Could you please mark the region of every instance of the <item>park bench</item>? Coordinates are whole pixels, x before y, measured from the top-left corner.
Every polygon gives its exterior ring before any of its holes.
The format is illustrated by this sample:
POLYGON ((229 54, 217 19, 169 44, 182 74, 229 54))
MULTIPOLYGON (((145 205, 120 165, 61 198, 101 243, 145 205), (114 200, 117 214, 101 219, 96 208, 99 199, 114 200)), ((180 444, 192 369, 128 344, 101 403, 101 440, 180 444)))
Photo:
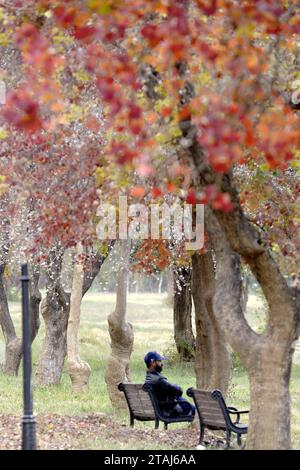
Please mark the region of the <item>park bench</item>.
POLYGON ((222 430, 226 432, 226 448, 230 448, 231 433, 237 433, 237 442, 240 447, 242 443, 241 435, 246 434, 248 429, 247 425, 240 423, 240 415, 243 414, 249 413, 249 410, 240 411, 233 407, 227 407, 221 392, 218 390, 213 390, 212 392, 193 388, 189 388, 186 392, 188 396, 193 398, 199 416, 200 424, 200 431, 199 444, 204 444, 204 436, 205 428, 212 430, 222 430), (235 420, 232 420, 231 415, 235 416, 235 420))
POLYGON ((146 421, 155 420, 155 429, 159 428, 159 422, 162 421, 166 430, 169 423, 188 422, 193 421, 194 417, 192 416, 181 416, 173 417, 167 416, 161 411, 151 384, 142 384, 120 383, 117 388, 124 393, 130 414, 130 426, 133 427, 135 419, 141 421, 146 421))

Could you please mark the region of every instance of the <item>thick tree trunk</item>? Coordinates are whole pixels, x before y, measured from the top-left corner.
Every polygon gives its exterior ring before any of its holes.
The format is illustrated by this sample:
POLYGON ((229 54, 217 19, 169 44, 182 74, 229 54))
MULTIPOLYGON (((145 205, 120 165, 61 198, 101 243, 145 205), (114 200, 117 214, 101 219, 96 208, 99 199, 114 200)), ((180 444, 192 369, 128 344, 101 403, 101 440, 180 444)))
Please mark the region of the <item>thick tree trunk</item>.
POLYGON ((228 389, 231 371, 231 356, 227 344, 218 324, 216 317, 213 310, 213 299, 215 288, 215 278, 212 254, 211 249, 203 254, 195 253, 192 258, 192 291, 195 309, 195 319, 197 336, 196 341, 195 368, 197 388, 211 390, 216 388, 221 390, 225 396, 228 389))
MULTIPOLYGON (((67 355, 68 371, 72 384, 72 389, 74 393, 80 393, 88 390, 88 383, 91 372, 89 364, 81 359, 78 350, 78 333, 80 321, 80 313, 83 290, 83 282, 84 278, 83 263, 79 258, 75 264, 74 268, 72 288, 70 302, 70 311, 67 332, 67 355)), ((83 253, 82 245, 79 243, 77 253, 80 257, 83 253)))
POLYGON ((126 409, 123 393, 119 392, 117 387, 120 382, 130 382, 130 359, 133 348, 133 342, 134 338, 132 324, 126 321, 127 286, 129 257, 130 251, 130 241, 121 241, 122 252, 117 279, 117 298, 115 311, 108 316, 109 333, 111 340, 111 352, 105 372, 105 381, 107 385, 108 393, 114 409, 126 409))
POLYGON ((45 336, 42 348, 42 352, 38 364, 36 374, 37 383, 41 385, 58 385, 60 382, 66 355, 66 334, 69 311, 69 307, 67 303, 62 303, 54 298, 47 295, 47 298, 42 301, 41 307, 41 311, 45 324, 45 336))
POLYGON ((0 322, 5 342, 5 361, 3 367, 3 373, 9 375, 17 375, 21 359, 22 353, 22 344, 21 339, 17 337, 13 322, 10 315, 8 303, 6 294, 3 282, 3 275, 5 266, 3 263, 0 267, 0 322))
POLYGON ((191 284, 191 268, 181 267, 176 267, 174 270, 174 305, 173 309, 174 331, 174 338, 180 360, 187 362, 194 358, 195 350, 195 340, 192 328, 192 307, 191 284))
POLYGON ((200 255, 195 253, 192 258, 192 294, 194 303, 195 313, 196 338, 195 359, 194 370, 195 368, 196 382, 197 388, 201 389, 210 390, 210 385, 211 372, 213 365, 213 348, 214 348, 211 331, 212 327, 205 303, 203 292, 200 255))
POLYGON ((292 350, 288 351, 281 345, 277 343, 275 338, 268 335, 258 349, 258 356, 249 361, 248 368, 250 387, 250 397, 251 409, 249 429, 246 446, 247 449, 263 450, 283 450, 291 447, 290 426, 290 397, 289 388, 290 374, 292 362, 292 350))
POLYGON ((10 226, 8 218, 1 221, 0 242, 0 323, 5 342, 5 359, 3 367, 3 373, 9 375, 17 375, 21 359, 22 351, 22 345, 21 340, 17 337, 13 322, 10 315, 8 303, 3 280, 5 268, 7 262, 10 245, 10 226))
POLYGON ((21 340, 17 337, 13 322, 10 315, 8 303, 3 280, 5 268, 7 262, 10 245, 10 225, 9 220, 4 218, 1 222, 0 241, 0 251, 1 249, 0 257, 0 322, 5 342, 5 360, 3 368, 3 373, 9 375, 17 375, 21 359, 22 351, 22 345, 21 340))
POLYGON ((46 271, 46 296, 43 300, 41 306, 41 311, 45 324, 45 335, 36 373, 36 379, 38 384, 45 385, 55 385, 60 383, 65 358, 67 349, 66 346, 66 334, 70 303, 70 296, 64 292, 60 279, 62 267, 63 253, 62 249, 56 247, 50 250, 46 271))
POLYGON ((269 317, 266 331, 262 334, 255 333, 250 327, 245 319, 240 300, 241 282, 239 257, 230 247, 218 222, 210 214, 209 231, 212 235, 213 241, 217 256, 216 293, 214 299, 214 307, 218 320, 224 331, 228 340, 244 364, 249 374, 250 384, 250 420, 248 436, 246 445, 247 449, 289 449, 291 445, 290 436, 290 408, 289 385, 291 365, 295 342, 299 334, 299 314, 297 308, 299 298, 295 291, 287 286, 271 257, 267 252, 247 260, 249 265, 259 281, 265 293, 269 306, 269 317))

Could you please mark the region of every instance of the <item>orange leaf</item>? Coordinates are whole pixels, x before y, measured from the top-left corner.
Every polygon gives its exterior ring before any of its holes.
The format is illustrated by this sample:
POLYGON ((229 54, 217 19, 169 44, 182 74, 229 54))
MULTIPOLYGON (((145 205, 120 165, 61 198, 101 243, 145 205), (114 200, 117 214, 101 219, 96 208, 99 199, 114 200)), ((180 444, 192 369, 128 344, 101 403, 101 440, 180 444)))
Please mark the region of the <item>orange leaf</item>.
POLYGON ((142 198, 145 194, 146 192, 144 188, 142 187, 135 187, 130 190, 130 195, 133 197, 138 198, 142 198))

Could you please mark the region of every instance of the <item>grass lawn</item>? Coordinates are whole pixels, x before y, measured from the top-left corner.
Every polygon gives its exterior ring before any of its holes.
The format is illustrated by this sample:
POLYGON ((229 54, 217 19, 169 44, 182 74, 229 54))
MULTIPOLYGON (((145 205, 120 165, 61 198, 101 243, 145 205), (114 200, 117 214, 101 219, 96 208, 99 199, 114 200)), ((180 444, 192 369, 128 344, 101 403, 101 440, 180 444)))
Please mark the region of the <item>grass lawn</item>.
MULTIPOLYGON (((35 386, 33 381, 34 411, 36 415, 56 413, 60 415, 83 415, 102 412, 113 416, 120 425, 129 423, 127 413, 116 414, 112 408, 106 391, 104 372, 110 351, 110 346, 106 317, 114 308, 115 296, 111 294, 88 293, 83 301, 80 331, 80 356, 89 363, 92 369, 89 392, 83 396, 74 396, 71 391, 71 382, 65 370, 63 374, 61 385, 46 387, 35 386)), ((143 382, 145 374, 144 355, 148 350, 156 350, 172 357, 175 351, 172 336, 172 309, 165 303, 166 294, 132 294, 128 298, 128 319, 134 326, 135 339, 131 365, 133 382, 143 382)), ((0 414, 13 414, 22 416, 22 377, 6 377, 0 373, 0 414)), ((291 385, 292 407, 292 436, 294 448, 300 449, 300 348, 298 344, 294 360, 291 385)), ((228 402, 235 406, 244 408, 249 406, 249 390, 247 377, 245 371, 237 365, 233 372, 228 402)), ((192 365, 180 365, 171 360, 165 367, 164 372, 170 381, 181 385, 185 391, 189 386, 195 386, 195 379, 192 365)), ((257 297, 250 295, 247 310, 248 322, 258 331, 262 328, 265 309, 263 302, 257 297)), ((44 334, 43 320, 38 336, 33 345, 33 369, 37 362, 44 334)), ((10 303, 11 313, 19 335, 20 333, 21 303, 10 303)), ((138 438, 127 445, 127 449, 146 448, 138 438)), ((4 359, 4 340, 0 333, 0 364, 4 359)), ((152 428, 154 423, 137 423, 137 428, 144 429, 152 428)), ((111 442, 108 448, 125 448, 117 443, 111 442)), ((98 448, 105 448, 103 441, 98 448)), ((92 446, 87 442, 87 448, 92 446)))

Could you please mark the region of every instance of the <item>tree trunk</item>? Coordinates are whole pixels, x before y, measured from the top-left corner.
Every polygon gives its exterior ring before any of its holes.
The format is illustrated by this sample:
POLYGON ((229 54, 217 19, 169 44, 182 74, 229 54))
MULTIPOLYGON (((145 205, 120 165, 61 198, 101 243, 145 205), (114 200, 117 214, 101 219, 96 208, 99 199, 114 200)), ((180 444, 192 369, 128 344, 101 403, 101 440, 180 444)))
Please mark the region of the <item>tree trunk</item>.
POLYGON ((262 287, 269 305, 269 317, 266 329, 263 334, 257 334, 251 329, 244 316, 240 300, 241 282, 239 256, 233 251, 228 243, 220 226, 214 217, 210 215, 209 232, 212 236, 217 256, 216 291, 214 299, 214 308, 219 321, 226 336, 231 345, 238 355, 248 371, 250 383, 250 420, 246 446, 247 449, 289 449, 291 445, 290 436, 290 408, 289 385, 292 357, 296 340, 299 334, 299 314, 297 310, 299 303, 299 297, 295 291, 287 286, 271 257, 267 252, 247 260, 262 287))
POLYGON ((63 248, 55 247, 50 250, 46 271, 46 296, 43 300, 41 306, 41 311, 45 324, 45 336, 37 368, 36 375, 37 383, 43 385, 55 385, 60 383, 66 352, 66 332, 69 312, 70 296, 64 292, 60 279, 62 267, 63 253, 63 248))
POLYGON ((37 265, 30 269, 30 312, 31 316, 30 318, 31 338, 31 342, 33 342, 38 332, 40 325, 39 310, 42 297, 38 287, 40 276, 40 267, 37 265))
POLYGON ((13 322, 10 315, 8 303, 6 294, 3 282, 3 276, 5 265, 1 263, 0 268, 0 321, 3 334, 5 342, 5 360, 3 368, 3 373, 9 375, 17 375, 21 359, 22 351, 22 344, 21 340, 17 337, 13 322))
POLYGON ((242 284, 241 303, 242 309, 245 313, 246 311, 247 306, 249 291, 249 275, 245 274, 242 277, 242 284))
POLYGON ((127 286, 129 257, 130 251, 130 241, 125 240, 121 242, 122 252, 117 279, 116 302, 116 306, 115 311, 108 316, 109 333, 111 340, 111 352, 105 372, 105 381, 107 385, 108 393, 112 404, 115 409, 126 409, 123 393, 119 392, 117 388, 118 384, 122 382, 130 382, 130 359, 133 348, 133 340, 134 340, 132 324, 126 321, 127 286))
POLYGON ((222 395, 226 395, 229 385, 231 369, 231 356, 226 342, 217 322, 213 309, 213 299, 215 288, 215 279, 212 255, 212 251, 209 249, 206 253, 202 254, 195 253, 192 257, 192 291, 195 309, 195 319, 197 336, 196 341, 195 366, 197 388, 211 390, 216 388, 222 391, 222 395))
POLYGON ((283 450, 291 447, 290 428, 290 400, 289 385, 293 351, 286 348, 276 342, 276 338, 271 335, 266 335, 263 342, 257 350, 257 357, 250 358, 248 369, 250 385, 250 404, 251 412, 246 447, 247 449, 264 450, 283 450))
MULTIPOLYGON (((65 359, 67 352, 67 329, 70 305, 70 294, 65 292, 61 284, 60 278, 62 268, 63 250, 56 247, 50 250, 47 266, 46 275, 46 297, 42 302, 41 310, 45 323, 45 329, 46 331, 41 354, 37 368, 36 377, 38 383, 44 385, 59 384, 61 379, 65 359)), ((84 273, 82 297, 87 292, 99 271, 101 266, 113 247, 113 242, 108 247, 106 254, 100 255, 98 253, 92 256, 91 268, 84 273)))
POLYGON ((10 315, 8 303, 3 280, 5 268, 7 262, 10 245, 10 224, 8 219, 2 220, 0 235, 0 322, 5 342, 5 359, 3 367, 3 373, 9 375, 17 375, 21 359, 22 351, 22 345, 21 340, 17 337, 13 322, 10 315))
POLYGON ((191 279, 191 268, 181 267, 176 267, 174 270, 174 306, 173 310, 174 326, 174 336, 175 342, 180 359, 180 360, 188 362, 194 357, 195 349, 195 340, 192 328, 192 314, 191 279))
MULTIPOLYGON (((80 321, 80 313, 83 290, 83 282, 84 278, 83 265, 83 260, 78 259, 74 267, 73 279, 70 303, 70 311, 67 332, 67 355, 68 371, 72 384, 72 389, 74 393, 80 393, 88 390, 88 383, 91 372, 89 364, 81 359, 78 350, 78 333, 80 321)), ((79 243, 77 253, 80 257, 83 253, 82 245, 79 243)))

